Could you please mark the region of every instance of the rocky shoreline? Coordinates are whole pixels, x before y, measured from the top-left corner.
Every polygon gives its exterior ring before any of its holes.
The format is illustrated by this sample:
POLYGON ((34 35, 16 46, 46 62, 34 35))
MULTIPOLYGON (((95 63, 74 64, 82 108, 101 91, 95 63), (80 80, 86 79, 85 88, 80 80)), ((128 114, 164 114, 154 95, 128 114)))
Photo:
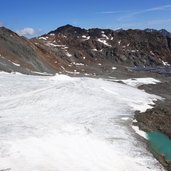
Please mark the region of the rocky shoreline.
MULTIPOLYGON (((149 93, 161 96, 164 100, 156 102, 155 106, 151 109, 146 110, 145 112, 141 113, 137 111, 135 114, 134 118, 137 122, 132 123, 140 128, 139 129, 144 131, 146 132, 150 132, 157 131, 162 133, 166 135, 171 139, 171 76, 162 74, 163 75, 159 75, 157 79, 158 79, 162 82, 161 83, 153 85, 144 85, 139 87, 139 88, 144 90, 149 93)), ((157 154, 153 151, 152 151, 150 147, 150 143, 148 141, 148 146, 150 151, 152 152, 154 156, 166 169, 166 170, 171 171, 171 162, 166 160, 164 155, 162 154, 157 154)))

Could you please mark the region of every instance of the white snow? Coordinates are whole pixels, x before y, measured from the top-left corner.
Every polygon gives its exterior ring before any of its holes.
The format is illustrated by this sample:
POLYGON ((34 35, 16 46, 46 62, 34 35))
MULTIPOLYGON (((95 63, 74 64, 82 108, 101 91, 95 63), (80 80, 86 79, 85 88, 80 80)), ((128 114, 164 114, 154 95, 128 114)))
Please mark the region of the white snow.
POLYGON ((20 64, 12 62, 13 64, 14 65, 19 67, 20 65, 20 64))
POLYGON ((167 66, 171 66, 170 65, 168 62, 162 61, 163 65, 167 66))
POLYGON ((84 64, 83 63, 79 63, 73 62, 72 64, 76 65, 77 66, 84 66, 84 64))
MULTIPOLYGON (((19 64, 11 61, 11 60, 7 60, 14 65, 20 67, 18 66, 22 66, 19 64)), ((1 58, 3 58, 2 56, 1 58)))
POLYGON ((69 57, 73 56, 71 55, 73 54, 71 54, 67 51, 66 50, 66 55, 69 57))
POLYGON ((96 40, 99 41, 101 43, 102 43, 107 46, 111 47, 112 46, 108 44, 106 40, 98 39, 96 40))
MULTIPOLYGON (((140 130, 138 126, 133 125, 132 127, 135 132, 142 137, 146 139, 148 139, 147 133, 141 130, 140 130)), ((137 121, 138 120, 133 120, 133 123, 136 123, 137 121)))
POLYGON ((55 34, 53 33, 51 33, 50 36, 55 36, 55 34))
POLYGON ((84 75, 86 76, 90 76, 92 74, 85 73, 84 75))
POLYGON ((90 38, 90 36, 87 36, 83 35, 82 38, 86 40, 89 40, 90 38))
POLYGON ((140 51, 138 50, 129 50, 134 53, 140 51))
MULTIPOLYGON (((50 47, 52 46, 53 47, 58 47, 59 45, 54 44, 50 42, 46 43, 46 45, 50 47)), ((60 46, 61 46, 61 45, 60 44, 60 46)))
POLYGON ((142 106, 146 108, 154 100, 160 97, 148 94, 142 90, 118 83, 102 80, 104 79, 80 78, 74 78, 63 75, 49 76, 32 76, 9 74, 1 72, 0 75, 0 170, 10 168, 10 171, 125 171, 149 171, 154 170, 156 171, 163 170, 160 165, 146 149, 134 135, 134 131, 130 129, 132 125, 122 124, 127 121, 121 120, 122 117, 131 117, 134 111, 142 106))
POLYGON ((121 40, 119 40, 118 42, 119 46, 121 44, 121 40))
POLYGON ((129 117, 123 117, 120 119, 126 121, 130 119, 129 117))
POLYGON ((92 51, 99 51, 96 49, 92 49, 92 51))
POLYGON ((147 136, 146 132, 145 132, 141 130, 140 130, 138 126, 132 126, 132 127, 137 134, 146 139, 148 139, 147 136))
POLYGON ((31 72, 39 75, 43 75, 46 76, 44 75, 50 76, 54 75, 46 72, 42 72, 32 71, 31 72))
POLYGON ((117 68, 116 67, 112 67, 112 70, 116 70, 117 68))
POLYGON ((47 37, 39 37, 40 40, 47 40, 47 37))
POLYGON ((150 54, 155 55, 152 50, 151 52, 150 50, 150 54))
POLYGON ((131 78, 133 79, 119 80, 121 81, 128 85, 133 87, 137 87, 145 84, 155 84, 160 82, 160 81, 153 78, 131 78))
POLYGON ((87 38, 87 36, 83 35, 82 38, 87 38))
POLYGON ((52 42, 48 42, 47 41, 46 46, 53 47, 59 47, 63 49, 67 49, 68 47, 65 45, 57 44, 53 44, 56 43, 56 41, 53 41, 53 43, 52 42))
POLYGON ((102 37, 103 37, 108 40, 109 38, 107 35, 103 34, 102 33, 102 37))

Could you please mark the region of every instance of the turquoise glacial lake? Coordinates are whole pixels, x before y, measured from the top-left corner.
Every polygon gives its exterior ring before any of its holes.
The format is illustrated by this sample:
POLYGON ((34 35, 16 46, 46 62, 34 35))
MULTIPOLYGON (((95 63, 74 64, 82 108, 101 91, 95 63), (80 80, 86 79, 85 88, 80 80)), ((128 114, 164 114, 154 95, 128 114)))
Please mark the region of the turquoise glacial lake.
POLYGON ((164 156, 166 161, 171 161, 171 139, 168 138, 165 134, 158 132, 149 132, 148 134, 147 132, 148 140, 149 140, 151 149, 156 153, 164 156))

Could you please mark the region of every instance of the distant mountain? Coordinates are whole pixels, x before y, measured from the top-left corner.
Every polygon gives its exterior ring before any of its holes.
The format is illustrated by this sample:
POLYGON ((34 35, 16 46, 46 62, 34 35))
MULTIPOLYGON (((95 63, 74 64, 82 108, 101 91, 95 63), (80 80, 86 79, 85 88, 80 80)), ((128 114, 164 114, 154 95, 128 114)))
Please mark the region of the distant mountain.
POLYGON ((164 29, 158 30, 154 29, 150 29, 148 28, 143 31, 150 32, 152 33, 153 31, 153 33, 158 32, 159 32, 163 35, 167 37, 171 38, 171 33, 164 29))
POLYGON ((17 71, 25 73, 44 72, 53 73, 57 72, 66 73, 95 73, 112 72, 114 66, 122 65, 129 66, 144 66, 167 65, 171 64, 171 40, 166 30, 157 31, 152 29, 140 30, 117 30, 93 28, 94 29, 84 29, 70 25, 66 25, 58 28, 55 30, 36 38, 29 40, 19 36, 15 33, 3 27, 0 28, 0 70, 13 71, 17 71))

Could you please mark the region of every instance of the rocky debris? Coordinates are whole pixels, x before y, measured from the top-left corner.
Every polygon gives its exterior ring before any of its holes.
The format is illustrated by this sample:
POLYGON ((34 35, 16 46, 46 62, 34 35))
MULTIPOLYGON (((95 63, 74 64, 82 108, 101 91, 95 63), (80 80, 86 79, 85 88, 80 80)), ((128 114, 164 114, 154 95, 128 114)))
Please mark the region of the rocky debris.
POLYGON ((136 113, 135 116, 135 120, 136 118, 137 122, 133 124, 138 124, 139 128, 145 131, 145 132, 158 131, 159 131, 167 135, 171 138, 171 111, 165 107, 159 106, 157 106, 152 109, 148 109, 146 112, 140 113, 136 113))
MULTIPOLYGON (((134 118, 137 122, 133 122, 133 124, 137 126, 142 130, 146 132, 153 132, 158 131, 166 135, 171 139, 171 92, 171 78, 170 76, 166 74, 160 75, 157 74, 152 76, 155 76, 155 78, 160 80, 162 82, 154 85, 143 85, 138 88, 145 90, 149 93, 158 95, 164 98, 162 101, 157 101, 155 106, 153 108, 141 113, 140 112, 136 112, 134 118)), ((171 165, 170 161, 166 161, 165 156, 164 156, 160 154, 156 154, 152 149, 151 151, 153 154, 168 171, 171 171, 171 165)))

